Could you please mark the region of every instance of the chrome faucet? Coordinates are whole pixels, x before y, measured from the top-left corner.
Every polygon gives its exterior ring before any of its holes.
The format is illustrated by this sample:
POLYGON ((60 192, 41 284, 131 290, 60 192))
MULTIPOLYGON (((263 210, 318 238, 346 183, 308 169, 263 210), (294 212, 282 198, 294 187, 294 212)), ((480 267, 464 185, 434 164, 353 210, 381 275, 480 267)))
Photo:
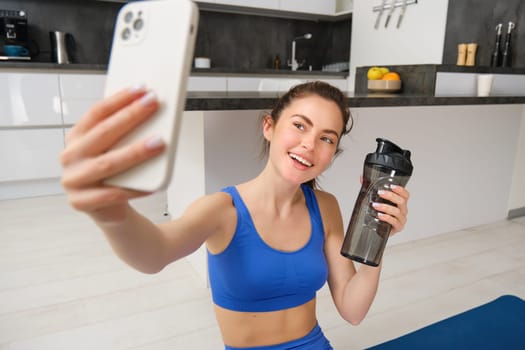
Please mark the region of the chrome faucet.
POLYGON ((292 42, 291 62, 288 61, 288 66, 292 68, 290 70, 295 71, 304 64, 304 59, 302 63, 298 63, 295 56, 296 56, 296 40, 303 39, 311 39, 313 34, 309 33, 304 34, 304 35, 294 38, 292 42))

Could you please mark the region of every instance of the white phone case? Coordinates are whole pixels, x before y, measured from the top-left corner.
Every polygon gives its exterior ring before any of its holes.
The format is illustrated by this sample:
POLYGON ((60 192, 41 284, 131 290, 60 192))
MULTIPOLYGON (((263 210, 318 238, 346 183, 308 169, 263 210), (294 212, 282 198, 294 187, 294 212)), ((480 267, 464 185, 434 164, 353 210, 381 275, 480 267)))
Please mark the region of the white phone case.
POLYGON ((152 192, 165 188, 168 184, 171 178, 180 124, 185 105, 187 80, 190 72, 198 23, 198 8, 191 0, 152 0, 127 3, 119 12, 116 23, 106 81, 105 96, 110 95, 121 89, 142 84, 148 89, 155 92, 161 106, 154 116, 117 143, 114 147, 119 147, 158 135, 166 142, 166 150, 160 155, 113 177, 107 179, 104 183, 142 191, 152 192))

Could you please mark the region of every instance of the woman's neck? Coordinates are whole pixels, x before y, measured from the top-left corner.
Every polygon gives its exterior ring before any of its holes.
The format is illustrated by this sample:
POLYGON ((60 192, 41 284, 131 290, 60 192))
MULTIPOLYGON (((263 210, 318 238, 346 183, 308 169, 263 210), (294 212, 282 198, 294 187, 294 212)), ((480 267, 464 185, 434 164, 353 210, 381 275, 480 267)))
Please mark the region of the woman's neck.
POLYGON ((260 206, 264 207, 268 210, 273 212, 278 216, 286 216, 292 209, 294 205, 304 200, 304 196, 299 184, 291 184, 278 177, 269 174, 265 171, 263 171, 255 178, 238 186, 240 191, 251 200, 256 201, 260 206))

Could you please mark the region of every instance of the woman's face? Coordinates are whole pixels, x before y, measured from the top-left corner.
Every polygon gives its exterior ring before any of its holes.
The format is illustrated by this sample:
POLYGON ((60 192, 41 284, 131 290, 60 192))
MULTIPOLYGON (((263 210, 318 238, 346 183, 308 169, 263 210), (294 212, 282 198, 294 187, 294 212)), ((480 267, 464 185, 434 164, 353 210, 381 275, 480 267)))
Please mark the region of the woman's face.
POLYGON ((269 160, 281 176, 293 183, 300 184, 310 180, 321 174, 330 164, 336 152, 343 127, 343 121, 341 113, 336 103, 316 95, 311 95, 295 99, 287 108, 282 111, 277 123, 269 117, 265 119, 263 128, 264 136, 270 143, 269 160))

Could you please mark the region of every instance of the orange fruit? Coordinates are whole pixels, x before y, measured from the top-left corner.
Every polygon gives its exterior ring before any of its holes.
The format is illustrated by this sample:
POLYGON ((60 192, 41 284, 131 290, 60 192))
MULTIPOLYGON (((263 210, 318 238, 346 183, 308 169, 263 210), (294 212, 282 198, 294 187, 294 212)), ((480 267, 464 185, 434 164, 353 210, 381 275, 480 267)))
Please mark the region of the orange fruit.
POLYGON ((384 80, 401 80, 400 75, 396 72, 388 72, 383 75, 381 79, 384 80))

